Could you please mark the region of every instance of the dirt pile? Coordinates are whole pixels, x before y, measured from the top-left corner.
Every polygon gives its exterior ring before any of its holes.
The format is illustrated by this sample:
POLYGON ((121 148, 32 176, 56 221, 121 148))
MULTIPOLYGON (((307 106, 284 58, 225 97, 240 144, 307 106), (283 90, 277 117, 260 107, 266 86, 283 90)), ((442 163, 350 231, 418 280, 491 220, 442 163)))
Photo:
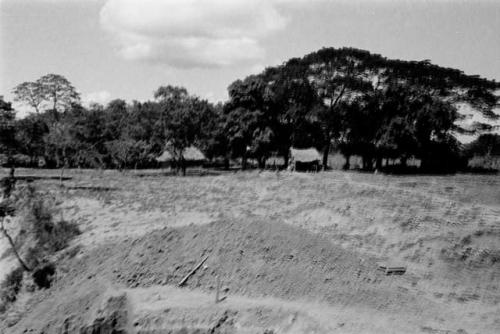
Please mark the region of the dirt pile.
MULTIPOLYGON (((36 295, 24 316, 14 327, 7 328, 6 333, 91 333, 95 332, 180 333, 261 333, 265 330, 281 329, 275 333, 309 332, 314 333, 331 333, 322 327, 314 327, 317 322, 306 314, 295 315, 297 311, 282 311, 281 307, 269 307, 254 300, 271 296, 290 301, 296 300, 323 301, 328 305, 338 307, 336 311, 322 316, 349 314, 347 326, 342 319, 333 322, 339 332, 360 332, 355 326, 358 320, 351 320, 353 309, 370 314, 397 314, 407 319, 414 319, 416 315, 425 322, 413 320, 413 329, 418 324, 439 325, 435 316, 454 318, 452 309, 448 312, 439 304, 417 295, 418 290, 411 290, 413 278, 411 273, 396 277, 388 277, 377 271, 376 260, 344 249, 316 234, 276 221, 255 220, 246 222, 223 220, 211 224, 162 229, 141 237, 103 246, 78 257, 61 260, 59 276, 51 288, 36 295), (186 283, 187 289, 172 288, 206 255, 209 259, 186 283), (213 304, 217 275, 222 279, 222 295, 229 298, 221 304, 213 304), (147 296, 146 301, 128 300, 134 295, 147 296), (206 292, 203 296, 189 296, 190 290, 206 292), (117 289, 119 293, 108 293, 117 289), (246 296, 243 302, 239 296, 246 296)), ((378 325, 385 330, 391 322, 386 319, 378 325)))
MULTIPOLYGON (((5 329, 5 333, 21 333, 26 329, 56 333, 66 322, 79 329, 98 324, 94 318, 105 301, 107 285, 126 292, 129 299, 138 291, 151 290, 151 297, 128 315, 130 327, 136 321, 144 325, 130 328, 153 333, 164 331, 209 331, 227 314, 226 327, 259 324, 256 334, 272 328, 277 333, 313 333, 309 326, 323 319, 329 329, 317 333, 419 333, 423 331, 459 333, 498 333, 500 328, 499 311, 500 303, 499 286, 498 179, 463 176, 437 177, 403 177, 333 172, 318 174, 235 173, 223 177, 185 178, 152 177, 136 178, 126 174, 108 173, 98 176, 82 173, 71 181, 74 186, 84 184, 114 187, 113 191, 98 192, 81 189, 71 189, 65 192, 64 218, 78 223, 83 233, 73 243, 77 255, 58 262, 56 283, 48 290, 35 293, 27 310, 23 308, 17 325, 5 329), (403 276, 391 277, 376 271, 379 262, 407 266, 407 271, 403 276), (208 259, 180 290, 174 286, 206 256, 208 259), (292 327, 304 320, 304 327, 291 331, 285 330, 288 319, 307 309, 308 314, 299 316, 292 327), (228 296, 224 303, 214 304, 217 275, 222 280, 222 296, 228 296), (207 302, 200 308, 200 295, 187 298, 188 294, 196 292, 205 295, 207 302), (294 310, 279 313, 285 303, 294 310), (270 298, 277 299, 270 304, 258 302, 270 298), (173 301, 173 293, 180 297, 173 301), (192 223, 200 226, 184 226, 192 223)), ((62 191, 58 184, 53 185, 54 192, 62 191)))
MULTIPOLYGON (((224 220, 200 226, 189 226, 159 230, 140 238, 98 248, 80 260, 79 264, 72 264, 68 275, 93 279, 101 278, 133 288, 157 285, 177 285, 205 255, 209 259, 186 283, 187 287, 201 289, 205 291, 214 291, 218 275, 222 283, 222 291, 250 296, 271 296, 288 299, 303 298, 347 305, 359 303, 389 309, 394 301, 407 301, 410 306, 414 297, 410 292, 391 288, 391 280, 376 270, 376 261, 346 250, 315 234, 277 221, 262 221, 238 222, 224 220)), ((412 278, 409 274, 397 279, 409 285, 412 278)))

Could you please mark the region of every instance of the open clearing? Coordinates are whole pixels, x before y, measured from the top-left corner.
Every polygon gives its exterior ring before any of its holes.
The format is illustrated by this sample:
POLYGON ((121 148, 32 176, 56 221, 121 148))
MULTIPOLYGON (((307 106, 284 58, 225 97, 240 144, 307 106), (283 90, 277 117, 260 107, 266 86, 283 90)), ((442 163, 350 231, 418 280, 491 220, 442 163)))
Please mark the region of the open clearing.
MULTIPOLYGON (((17 175, 35 175, 40 177, 34 184, 58 197, 62 218, 77 222, 83 232, 68 250, 60 254, 56 281, 50 289, 22 295, 19 301, 5 316, 0 333, 92 333, 92 329, 110 327, 135 333, 500 333, 500 177, 475 175, 433 176, 394 176, 341 172, 329 172, 316 174, 257 172, 226 173, 222 175, 175 177, 161 175, 160 171, 125 172, 72 170, 63 188, 50 176, 57 176, 59 171, 19 170, 17 175), (405 275, 387 276, 377 269, 380 263, 407 266, 405 275), (208 261, 180 289, 175 285, 207 254, 208 261), (214 304, 217 275, 222 283, 224 301, 214 304)), ((2 274, 15 261, 5 256, 0 262, 2 274)))

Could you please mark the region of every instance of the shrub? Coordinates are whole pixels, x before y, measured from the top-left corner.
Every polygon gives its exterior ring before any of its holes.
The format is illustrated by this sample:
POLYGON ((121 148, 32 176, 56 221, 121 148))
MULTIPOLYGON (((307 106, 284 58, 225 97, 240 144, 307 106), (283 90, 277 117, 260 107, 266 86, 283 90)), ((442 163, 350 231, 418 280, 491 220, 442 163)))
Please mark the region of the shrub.
POLYGON ((28 225, 29 230, 33 231, 36 240, 35 247, 49 253, 53 253, 61 250, 68 246, 71 239, 80 233, 78 226, 74 223, 65 221, 55 222, 53 218, 54 214, 54 209, 52 203, 40 196, 32 199, 29 208, 27 218, 28 225))
POLYGON ((81 233, 77 225, 73 223, 66 221, 61 221, 53 224, 51 233, 39 237, 39 243, 43 245, 51 252, 56 252, 61 250, 67 247, 69 243, 73 238, 81 233))
POLYGON ((20 217, 19 222, 21 226, 15 241, 18 253, 25 253, 23 259, 29 269, 34 269, 41 263, 49 259, 53 253, 57 252, 67 247, 72 239, 80 233, 78 226, 74 223, 66 221, 55 221, 54 216, 56 215, 54 199, 45 193, 37 191, 34 187, 24 187, 17 189, 12 199, 20 217))
MULTIPOLYGON (((36 285, 40 288, 49 288, 56 269, 56 264, 50 262, 51 255, 67 247, 69 243, 80 231, 75 223, 64 221, 54 222, 55 207, 53 199, 31 187, 18 189, 9 203, 5 201, 0 203, 0 214, 4 216, 11 212, 10 208, 14 205, 17 212, 21 212, 21 227, 15 246, 19 252, 21 248, 27 249, 24 259, 19 261, 26 262, 26 270, 31 271, 36 285)), ((21 287, 23 272, 23 268, 18 268, 10 273, 1 284, 1 299, 4 310, 9 303, 14 302, 21 287)))
POLYGON ((3 305, 0 307, 0 311, 4 311, 7 305, 15 301, 20 290, 22 285, 23 273, 24 271, 22 267, 18 267, 10 272, 0 284, 0 303, 3 305))
POLYGON ((12 158, 14 164, 18 167, 30 167, 32 160, 30 156, 22 154, 14 154, 12 158))

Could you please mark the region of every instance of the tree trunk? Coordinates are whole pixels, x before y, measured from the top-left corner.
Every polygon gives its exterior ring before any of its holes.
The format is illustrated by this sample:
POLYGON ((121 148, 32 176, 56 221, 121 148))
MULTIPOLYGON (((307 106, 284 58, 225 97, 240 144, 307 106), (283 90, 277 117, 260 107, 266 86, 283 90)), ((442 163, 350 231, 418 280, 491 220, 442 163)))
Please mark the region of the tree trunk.
POLYGON ((224 161, 224 168, 225 170, 229 170, 230 166, 230 162, 229 157, 225 156, 224 161))
POLYGON ((376 168, 379 172, 382 169, 383 161, 382 157, 378 156, 380 157, 377 157, 376 162, 376 168))
POLYGON ((266 158, 265 157, 261 157, 258 159, 259 169, 265 169, 266 158))
POLYGON ((246 170, 247 166, 247 153, 245 152, 242 157, 242 170, 246 170))
POLYGON ((329 137, 328 139, 325 146, 323 154, 323 159, 322 163, 323 167, 323 170, 327 170, 328 168, 328 159, 330 151, 331 143, 331 141, 329 137))
POLYGON ((11 237, 7 232, 4 226, 4 218, 0 218, 2 219, 0 228, 3 234, 7 239, 13 251, 15 256, 25 271, 31 272, 31 270, 23 260, 18 252, 16 247, 11 237))
POLYGON ((350 159, 351 155, 349 154, 345 154, 345 164, 343 166, 343 170, 349 170, 350 168, 350 159))
POLYGON ((186 176, 186 162, 183 157, 182 159, 181 157, 181 163, 182 175, 185 176, 186 176))
POLYGON ((406 168, 407 166, 407 159, 409 159, 405 156, 404 156, 400 158, 400 161, 401 167, 406 168))
POLYGON ((362 157, 363 170, 367 171, 372 170, 373 166, 373 161, 372 157, 365 155, 362 157))
POLYGON ((60 178, 60 187, 63 187, 63 177, 65 168, 65 164, 61 167, 60 178))
POLYGON ((288 151, 283 155, 284 161, 284 169, 287 169, 289 164, 289 153, 288 151))

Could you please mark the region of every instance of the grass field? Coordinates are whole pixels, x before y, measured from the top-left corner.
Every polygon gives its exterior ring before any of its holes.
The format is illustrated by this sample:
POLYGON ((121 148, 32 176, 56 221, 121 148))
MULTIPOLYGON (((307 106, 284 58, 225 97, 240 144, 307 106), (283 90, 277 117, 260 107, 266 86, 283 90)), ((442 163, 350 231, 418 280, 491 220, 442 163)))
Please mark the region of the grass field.
MULTIPOLYGON (((315 174, 280 172, 235 172, 210 175, 166 176, 159 170, 125 172, 77 170, 67 171, 63 187, 59 187, 59 172, 54 170, 17 170, 17 176, 36 176, 35 184, 57 198, 63 219, 77 222, 83 232, 73 243, 79 249, 75 257, 61 255, 57 281, 51 289, 31 294, 16 305, 14 326, 4 329, 5 333, 20 333, 27 329, 45 328, 45 332, 57 332, 69 318, 75 323, 90 321, 112 291, 126 295, 133 308, 130 312, 145 334, 161 328, 204 327, 222 317, 233 319, 226 332, 259 333, 271 328, 275 333, 499 333, 500 327, 500 177, 491 175, 397 176, 335 171, 315 174), (174 286, 204 255, 209 255, 206 265, 189 280, 186 290, 174 286), (379 264, 403 265, 408 269, 403 276, 386 276, 377 269, 379 264), (214 306, 211 301, 217 275, 228 294, 227 300, 214 306), (47 312, 49 298, 54 311, 47 312)), ((1 262, 3 273, 15 262, 6 256, 1 262)))

